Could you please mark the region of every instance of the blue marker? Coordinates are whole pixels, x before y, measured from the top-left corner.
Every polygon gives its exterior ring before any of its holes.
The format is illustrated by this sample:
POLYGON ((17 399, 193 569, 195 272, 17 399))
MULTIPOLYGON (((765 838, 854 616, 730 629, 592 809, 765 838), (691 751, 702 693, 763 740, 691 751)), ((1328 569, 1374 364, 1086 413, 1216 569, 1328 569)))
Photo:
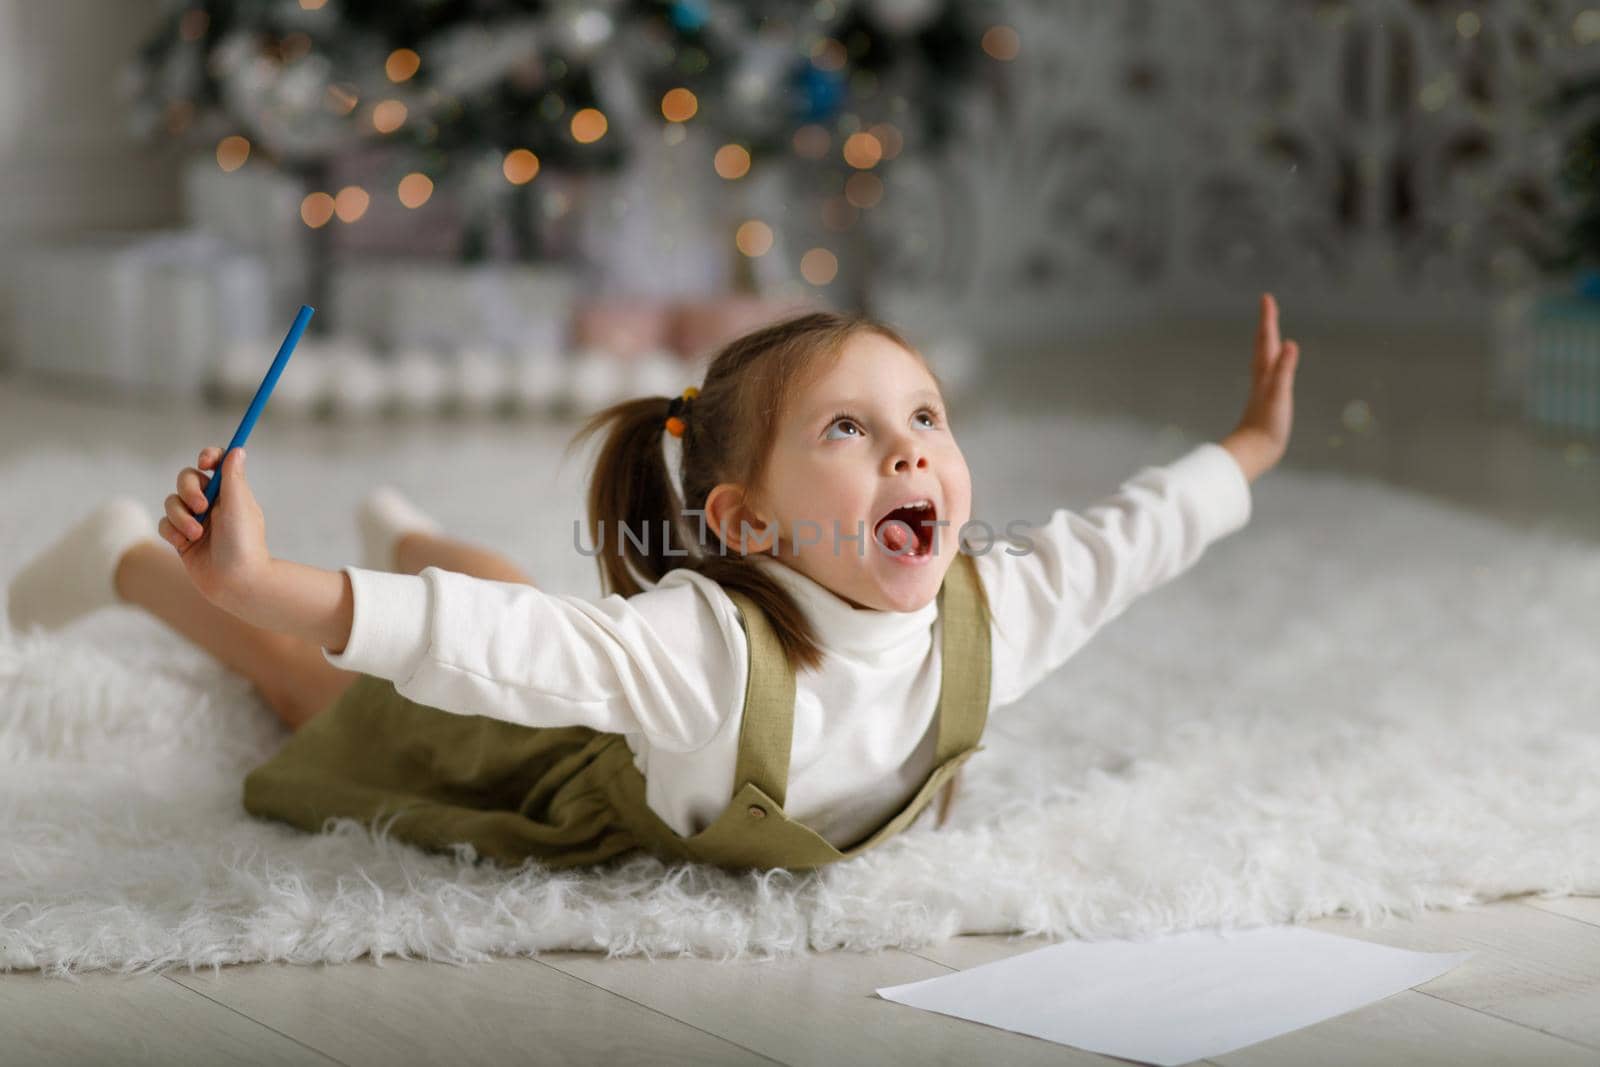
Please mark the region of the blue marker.
POLYGON ((205 491, 207 503, 206 510, 195 517, 203 525, 219 492, 222 479, 222 463, 229 452, 244 445, 267 402, 278 379, 290 358, 314 312, 313 307, 302 305, 270 368, 258 388, 229 445, 213 470, 205 491))

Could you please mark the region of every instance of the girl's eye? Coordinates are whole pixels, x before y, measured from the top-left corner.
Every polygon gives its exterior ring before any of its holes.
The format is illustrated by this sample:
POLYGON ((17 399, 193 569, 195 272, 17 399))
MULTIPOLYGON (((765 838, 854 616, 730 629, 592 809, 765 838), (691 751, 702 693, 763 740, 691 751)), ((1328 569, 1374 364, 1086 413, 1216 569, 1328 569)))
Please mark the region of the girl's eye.
MULTIPOLYGON (((836 418, 829 426, 829 439, 840 439, 832 434, 833 429, 842 425, 855 426, 859 431, 859 427, 852 418, 841 416, 836 418)), ((858 433, 853 435, 846 435, 846 439, 850 436, 859 436, 858 433)))
POLYGON ((923 409, 917 414, 927 417, 929 427, 937 427, 938 423, 937 415, 930 409, 923 409))

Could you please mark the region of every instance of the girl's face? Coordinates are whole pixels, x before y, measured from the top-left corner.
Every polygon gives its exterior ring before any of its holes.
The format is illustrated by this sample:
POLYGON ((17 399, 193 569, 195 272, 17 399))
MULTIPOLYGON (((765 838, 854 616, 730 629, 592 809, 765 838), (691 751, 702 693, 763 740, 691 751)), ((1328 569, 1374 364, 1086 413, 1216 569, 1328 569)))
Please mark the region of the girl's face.
POLYGON ((763 489, 748 505, 760 519, 751 523, 758 550, 773 554, 769 533, 777 535, 777 558, 833 591, 857 608, 906 612, 920 609, 934 599, 959 548, 957 533, 971 516, 971 480, 966 461, 950 429, 938 387, 919 357, 877 332, 862 331, 846 342, 835 365, 798 389, 780 418, 763 489), (924 506, 901 510, 919 500, 924 506))

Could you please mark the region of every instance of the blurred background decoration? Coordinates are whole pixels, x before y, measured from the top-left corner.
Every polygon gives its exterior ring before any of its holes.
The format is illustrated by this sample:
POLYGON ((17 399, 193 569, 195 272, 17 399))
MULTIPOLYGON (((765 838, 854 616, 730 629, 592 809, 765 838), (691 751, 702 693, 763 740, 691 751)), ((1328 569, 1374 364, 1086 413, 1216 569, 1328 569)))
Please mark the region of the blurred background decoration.
POLYGON ((6 159, 46 148, 38 175, 80 165, 70 222, 0 214, 10 244, 6 360, 22 369, 130 390, 189 390, 229 401, 251 388, 295 305, 316 303, 315 333, 283 408, 339 412, 541 409, 685 383, 712 347, 745 328, 811 302, 866 309, 907 327, 956 389, 972 381, 987 354, 1155 321, 1237 318, 1241 295, 1270 287, 1301 321, 1466 324, 1492 338, 1485 402, 1560 432, 1600 432, 1600 359, 1595 338, 1600 11, 1583 1, 1300 0, 1292 3, 1053 0, 176 0, 113 4, 69 71, 29 62, 95 4, 0 1, 14 89, 6 159), (37 120, 81 128, 97 147, 82 159, 32 127, 37 120))
POLYGON ((182 151, 184 231, 54 256, 51 292, 80 292, 87 284, 145 290, 86 334, 72 309, 25 301, 24 350, 59 371, 61 347, 104 352, 134 314, 168 322, 148 357, 126 352, 117 384, 200 387, 230 404, 253 388, 278 323, 268 310, 309 302, 321 310, 287 404, 349 414, 389 407, 429 408, 437 394, 473 410, 554 404, 564 380, 579 407, 634 390, 678 390, 697 373, 691 363, 740 331, 832 293, 837 302, 864 307, 876 249, 859 216, 879 201, 895 158, 937 151, 953 131, 957 102, 994 60, 981 48, 993 5, 949 0, 730 3, 725 0, 627 0, 385 3, 368 0, 177 0, 164 6, 118 85, 133 131, 145 142, 182 151), (193 278, 182 299, 149 286, 153 268, 193 278))

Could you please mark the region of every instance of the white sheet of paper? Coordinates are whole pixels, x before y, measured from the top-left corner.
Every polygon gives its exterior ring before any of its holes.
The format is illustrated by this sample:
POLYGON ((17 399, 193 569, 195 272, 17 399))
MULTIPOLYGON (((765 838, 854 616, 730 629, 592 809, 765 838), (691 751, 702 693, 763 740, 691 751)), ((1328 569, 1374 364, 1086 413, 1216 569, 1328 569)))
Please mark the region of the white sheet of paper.
POLYGON ((1437 977, 1470 958, 1474 952, 1426 953, 1403 950, 1289 925, 1229 931, 1193 931, 1145 940, 1068 941, 945 976, 876 990, 884 999, 1105 1054, 1170 1067, 1234 1050, 1344 1013, 1437 977))

